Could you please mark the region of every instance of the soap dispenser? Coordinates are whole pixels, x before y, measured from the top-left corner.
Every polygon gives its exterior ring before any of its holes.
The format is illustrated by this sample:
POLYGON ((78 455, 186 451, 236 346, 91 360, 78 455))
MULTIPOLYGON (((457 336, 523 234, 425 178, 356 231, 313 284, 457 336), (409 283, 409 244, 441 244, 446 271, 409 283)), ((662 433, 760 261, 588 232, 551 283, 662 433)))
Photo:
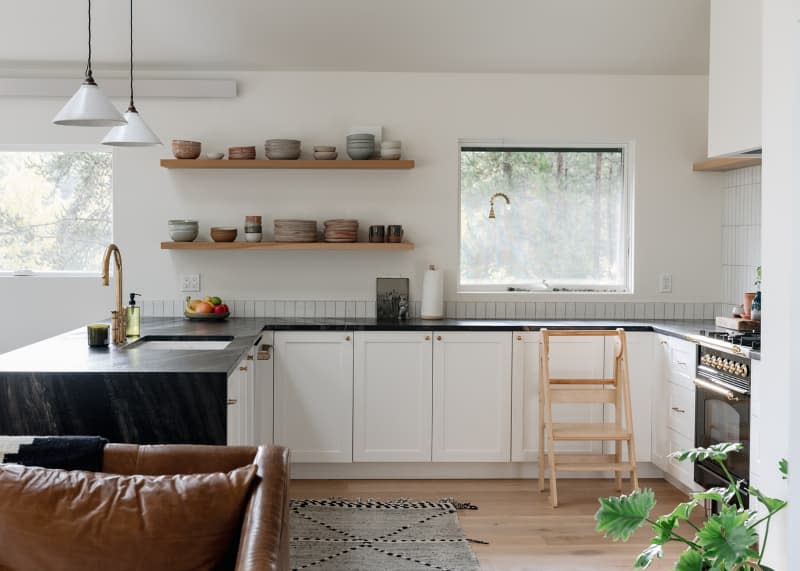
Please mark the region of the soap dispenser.
POLYGON ((130 299, 126 312, 126 333, 127 337, 137 337, 140 335, 141 315, 141 307, 136 305, 135 296, 139 296, 142 294, 134 293, 129 293, 130 299))

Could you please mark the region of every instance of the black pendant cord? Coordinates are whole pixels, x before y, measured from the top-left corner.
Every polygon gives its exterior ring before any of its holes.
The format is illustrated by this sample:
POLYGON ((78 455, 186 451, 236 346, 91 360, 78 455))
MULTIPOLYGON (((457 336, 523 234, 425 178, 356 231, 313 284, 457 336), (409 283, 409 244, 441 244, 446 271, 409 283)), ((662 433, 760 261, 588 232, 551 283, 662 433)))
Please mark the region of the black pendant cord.
POLYGON ((85 76, 88 83, 94 83, 92 75, 92 30, 91 26, 92 22, 91 13, 91 0, 88 0, 88 56, 87 63, 85 71, 85 76))
POLYGON ((136 112, 134 104, 134 94, 133 65, 133 0, 130 0, 130 99, 128 111, 131 112, 136 112))

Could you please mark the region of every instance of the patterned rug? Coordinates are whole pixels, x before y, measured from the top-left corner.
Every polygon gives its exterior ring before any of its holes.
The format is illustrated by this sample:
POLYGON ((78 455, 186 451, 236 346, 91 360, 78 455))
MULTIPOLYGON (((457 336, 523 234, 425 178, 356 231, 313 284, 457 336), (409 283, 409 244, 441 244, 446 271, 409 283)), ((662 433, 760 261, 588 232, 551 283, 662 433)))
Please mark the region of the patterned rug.
POLYGON ((425 570, 468 571, 480 570, 480 566, 458 522, 456 509, 477 509, 469 504, 455 504, 450 501, 433 502, 401 500, 386 502, 370 500, 365 502, 332 499, 328 500, 292 500, 290 504, 291 516, 291 562, 293 570, 310 569, 317 571, 402 571, 425 570))

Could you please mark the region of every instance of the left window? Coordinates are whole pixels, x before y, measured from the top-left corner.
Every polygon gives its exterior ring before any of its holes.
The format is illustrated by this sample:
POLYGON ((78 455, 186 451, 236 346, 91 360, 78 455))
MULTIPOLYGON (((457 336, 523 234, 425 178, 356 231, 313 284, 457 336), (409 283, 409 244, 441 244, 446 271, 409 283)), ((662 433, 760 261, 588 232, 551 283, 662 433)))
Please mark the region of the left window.
POLYGON ((0 274, 94 274, 99 272, 104 249, 112 240, 112 155, 110 151, 89 149, 63 150, 0 150, 0 274))

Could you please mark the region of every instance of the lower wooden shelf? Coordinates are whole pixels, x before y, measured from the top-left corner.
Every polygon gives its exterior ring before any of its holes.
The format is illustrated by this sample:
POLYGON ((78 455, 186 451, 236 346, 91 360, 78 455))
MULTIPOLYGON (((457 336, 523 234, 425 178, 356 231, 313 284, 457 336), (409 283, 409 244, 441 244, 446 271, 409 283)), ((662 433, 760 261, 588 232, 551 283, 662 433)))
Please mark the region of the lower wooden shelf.
POLYGON ((405 251, 414 249, 415 245, 411 242, 387 243, 354 242, 344 243, 316 242, 208 242, 203 241, 193 242, 170 242, 161 242, 161 250, 295 250, 318 251, 405 251))

